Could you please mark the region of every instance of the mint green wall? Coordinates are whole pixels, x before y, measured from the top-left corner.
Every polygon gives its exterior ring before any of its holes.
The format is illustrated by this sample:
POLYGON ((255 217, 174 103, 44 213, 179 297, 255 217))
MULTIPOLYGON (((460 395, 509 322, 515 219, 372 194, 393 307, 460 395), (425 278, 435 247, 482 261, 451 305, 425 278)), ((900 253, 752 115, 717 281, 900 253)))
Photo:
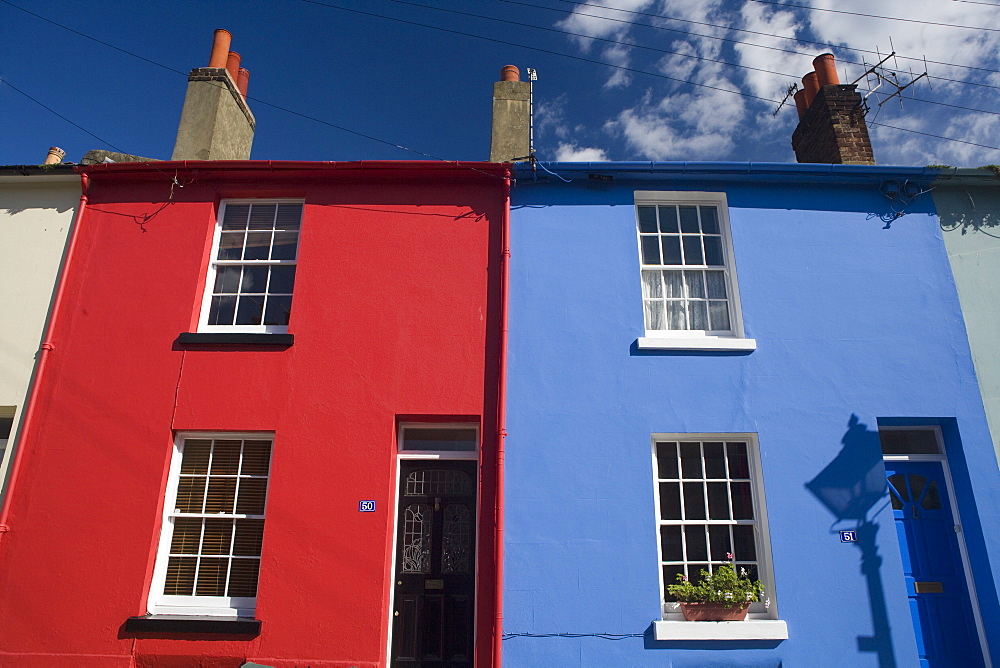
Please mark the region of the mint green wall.
POLYGON ((944 238, 961 304, 978 379, 987 415, 995 451, 1000 459, 1000 230, 1000 180, 988 170, 958 169, 936 182, 932 193, 940 218, 944 238))

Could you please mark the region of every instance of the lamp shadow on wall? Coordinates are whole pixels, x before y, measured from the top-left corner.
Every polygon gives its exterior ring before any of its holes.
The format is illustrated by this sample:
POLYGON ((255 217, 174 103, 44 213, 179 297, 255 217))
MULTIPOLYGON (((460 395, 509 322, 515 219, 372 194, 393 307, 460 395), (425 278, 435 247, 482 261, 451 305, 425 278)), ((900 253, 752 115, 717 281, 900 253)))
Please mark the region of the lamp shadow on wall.
POLYGON ((880 526, 875 519, 887 501, 885 472, 877 430, 871 430, 853 413, 848 422, 848 428, 841 440, 843 447, 834 459, 812 480, 804 485, 836 518, 830 528, 832 535, 844 530, 855 530, 857 541, 852 544, 860 550, 860 569, 867 583, 873 630, 871 635, 857 637, 859 651, 876 653, 880 668, 893 668, 897 666, 892 641, 891 628, 880 570, 883 558, 878 551, 877 537, 880 526))

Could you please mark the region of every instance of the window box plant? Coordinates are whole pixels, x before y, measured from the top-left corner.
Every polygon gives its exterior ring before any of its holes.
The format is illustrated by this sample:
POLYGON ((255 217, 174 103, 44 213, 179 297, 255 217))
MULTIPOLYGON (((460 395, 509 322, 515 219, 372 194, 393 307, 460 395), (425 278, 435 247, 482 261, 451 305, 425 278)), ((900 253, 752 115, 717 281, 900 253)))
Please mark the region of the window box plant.
POLYGON ((759 601, 763 593, 763 584, 758 580, 750 580, 744 567, 737 573, 731 552, 726 554, 731 563, 717 567, 712 574, 705 569, 701 569, 699 582, 695 584, 682 574, 677 574, 678 583, 667 587, 670 594, 678 599, 684 618, 690 621, 741 621, 745 619, 751 603, 759 601))

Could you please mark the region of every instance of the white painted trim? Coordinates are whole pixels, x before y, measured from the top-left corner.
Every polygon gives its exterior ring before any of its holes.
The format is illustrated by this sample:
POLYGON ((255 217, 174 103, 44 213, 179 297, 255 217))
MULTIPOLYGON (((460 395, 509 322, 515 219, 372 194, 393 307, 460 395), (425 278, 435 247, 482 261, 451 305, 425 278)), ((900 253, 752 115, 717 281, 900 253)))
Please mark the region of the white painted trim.
POLYGON ((705 337, 682 337, 649 336, 637 338, 637 349, 682 350, 728 351, 754 351, 757 347, 755 339, 703 336, 705 337))
MULTIPOLYGON (((213 234, 213 240, 207 264, 207 272, 197 330, 202 333, 288 333, 288 325, 208 325, 212 294, 218 266, 224 265, 233 266, 260 265, 267 266, 288 265, 297 266, 298 250, 297 245, 295 260, 261 261, 225 261, 217 262, 216 258, 221 240, 222 225, 226 206, 230 204, 303 204, 302 218, 305 218, 305 198, 268 198, 254 199, 225 199, 220 202, 213 234)), ((301 220, 300 218, 299 242, 301 242, 301 220)))
MULTIPOLYGON (((275 436, 273 432, 178 432, 174 438, 169 472, 165 494, 165 498, 155 565, 147 602, 147 612, 152 615, 199 615, 229 617, 254 617, 257 597, 169 596, 163 593, 173 528, 171 517, 175 506, 182 455, 182 445, 186 439, 240 439, 244 440, 269 439, 272 445, 268 479, 270 483, 270 465, 272 460, 275 436)), ((196 517, 206 517, 206 515, 192 515, 196 517)))
POLYGON ((895 426, 879 427, 879 431, 886 430, 932 430, 935 434, 940 454, 896 455, 887 455, 883 457, 884 461, 915 462, 937 462, 941 464, 954 525, 959 528, 956 537, 977 632, 986 668, 992 668, 992 662, 983 623, 970 561, 962 527, 962 523, 949 464, 947 458, 947 447, 940 427, 936 425, 915 425, 913 426, 895 426))
POLYGON ((707 622, 703 621, 654 621, 654 636, 657 641, 670 640, 783 640, 789 638, 786 621, 780 620, 749 619, 744 621, 707 622))
MULTIPOLYGON (((395 476, 394 504, 390 520, 392 525, 392 540, 390 554, 389 600, 385 654, 387 666, 391 664, 393 636, 395 586, 399 512, 401 479, 400 478, 401 464, 403 460, 426 460, 479 461, 480 429, 479 423, 448 423, 412 421, 399 424, 396 431, 397 449, 395 476), (444 451, 440 452, 400 451, 402 431, 402 427, 415 425, 467 427, 475 426, 477 430, 477 450, 473 452, 465 451, 444 451)), ((475 652, 475 643, 478 632, 478 602, 480 595, 479 577, 480 551, 480 521, 483 500, 480 465, 476 467, 476 479, 475 554, 474 588, 473 653, 475 652)))

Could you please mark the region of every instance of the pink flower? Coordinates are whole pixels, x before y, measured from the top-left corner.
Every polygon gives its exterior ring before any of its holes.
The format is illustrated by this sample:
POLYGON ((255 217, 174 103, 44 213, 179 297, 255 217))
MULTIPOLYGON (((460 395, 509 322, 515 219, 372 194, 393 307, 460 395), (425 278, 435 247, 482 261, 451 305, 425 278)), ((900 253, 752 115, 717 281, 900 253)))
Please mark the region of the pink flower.
POLYGON ((726 557, 727 559, 731 561, 734 560, 734 556, 731 552, 727 552, 726 557))
POLYGON ((684 575, 682 575, 681 578, 684 581, 688 581, 688 576, 684 575))

